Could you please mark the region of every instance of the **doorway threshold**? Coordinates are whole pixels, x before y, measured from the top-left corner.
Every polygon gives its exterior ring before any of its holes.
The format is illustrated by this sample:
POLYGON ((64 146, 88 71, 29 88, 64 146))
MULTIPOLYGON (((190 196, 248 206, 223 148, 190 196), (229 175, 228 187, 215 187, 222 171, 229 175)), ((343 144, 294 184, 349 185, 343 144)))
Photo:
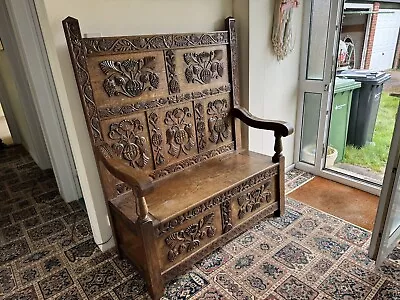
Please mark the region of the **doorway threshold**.
POLYGON ((325 212, 363 228, 372 231, 374 224, 379 201, 379 197, 363 191, 317 176, 297 189, 288 194, 288 197, 304 203, 325 212))

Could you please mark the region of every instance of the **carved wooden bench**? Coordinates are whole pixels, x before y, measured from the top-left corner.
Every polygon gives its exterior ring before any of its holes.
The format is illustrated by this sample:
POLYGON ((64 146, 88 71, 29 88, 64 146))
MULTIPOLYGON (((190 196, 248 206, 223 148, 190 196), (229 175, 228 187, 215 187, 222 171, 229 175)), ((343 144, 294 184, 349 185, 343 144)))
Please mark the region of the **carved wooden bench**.
POLYGON ((208 33, 86 38, 82 38, 78 20, 68 17, 63 22, 67 42, 86 119, 119 252, 132 261, 144 275, 153 298, 158 299, 162 296, 165 282, 192 266, 196 262, 261 220, 274 214, 282 214, 284 210, 284 161, 281 138, 290 135, 294 129, 285 122, 258 119, 240 106, 237 39, 234 18, 226 18, 226 30, 208 33), (275 131, 274 157, 270 157, 243 150, 241 144, 241 121, 252 127, 275 131))

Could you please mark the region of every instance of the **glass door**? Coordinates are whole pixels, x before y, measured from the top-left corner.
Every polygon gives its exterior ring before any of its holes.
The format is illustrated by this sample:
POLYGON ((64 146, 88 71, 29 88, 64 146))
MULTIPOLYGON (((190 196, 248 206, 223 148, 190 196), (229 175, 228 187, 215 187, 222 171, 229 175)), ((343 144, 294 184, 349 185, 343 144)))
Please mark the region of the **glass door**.
POLYGON ((296 167, 317 174, 322 168, 324 153, 324 144, 326 128, 326 120, 328 115, 328 109, 332 91, 332 78, 335 71, 336 55, 336 47, 342 7, 344 1, 326 0, 313 0, 304 2, 302 49, 300 73, 299 103, 297 128, 302 128, 296 134, 296 148, 297 160, 296 167))
POLYGON ((397 114, 396 121, 385 174, 376 220, 369 251, 369 256, 376 261, 376 265, 379 267, 383 261, 396 245, 400 239, 400 118, 399 107, 397 114))
POLYGON ((343 154, 346 147, 347 131, 347 123, 345 122, 349 117, 351 104, 350 106, 340 88, 344 91, 360 88, 360 84, 350 80, 343 80, 343 82, 335 82, 340 42, 340 34, 344 8, 344 1, 326 0, 312 0, 304 3, 302 47, 302 57, 300 74, 299 102, 296 128, 302 128, 296 132, 295 153, 295 159, 297 168, 331 180, 363 190, 373 194, 380 195, 380 186, 375 183, 366 181, 358 177, 350 176, 348 171, 344 171, 344 168, 337 168, 337 162, 343 159, 343 154), (343 94, 339 101, 335 96, 343 94))

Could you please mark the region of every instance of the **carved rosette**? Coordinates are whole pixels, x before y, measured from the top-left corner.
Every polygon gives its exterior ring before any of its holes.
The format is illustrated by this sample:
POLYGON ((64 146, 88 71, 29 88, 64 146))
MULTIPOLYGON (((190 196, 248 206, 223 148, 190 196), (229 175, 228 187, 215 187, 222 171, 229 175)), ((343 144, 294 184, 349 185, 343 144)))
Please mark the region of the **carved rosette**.
POLYGON ((239 219, 243 218, 246 214, 254 211, 261 207, 261 204, 270 202, 272 198, 271 197, 271 193, 269 189, 271 182, 270 180, 263 184, 258 188, 245 194, 240 196, 237 201, 240 207, 238 214, 239 219))
POLYGON ((203 151, 206 147, 207 144, 205 136, 206 136, 206 132, 205 134, 206 129, 204 117, 204 107, 202 103, 199 103, 195 104, 195 121, 196 123, 197 141, 199 151, 203 151))
POLYGON ((231 201, 225 201, 220 204, 221 213, 222 221, 222 232, 225 233, 229 231, 233 228, 232 222, 232 218, 231 201))
POLYGON ((216 214, 212 213, 202 218, 196 223, 192 224, 185 229, 175 232, 168 236, 165 240, 165 242, 170 249, 168 253, 168 260, 172 262, 176 259, 179 254, 190 252, 200 246, 200 242, 206 238, 206 237, 210 238, 215 235, 216 229, 213 224, 215 215, 216 214))
POLYGON ((143 126, 139 120, 135 118, 131 120, 124 120, 118 123, 112 123, 110 126, 110 130, 108 134, 109 138, 117 141, 112 146, 117 155, 125 160, 129 161, 130 166, 142 168, 148 163, 149 159, 145 152, 145 146, 146 142, 145 138, 139 135, 139 134, 143 132, 143 126))
POLYGON ((222 61, 223 57, 223 50, 215 50, 210 52, 192 53, 184 53, 184 60, 187 65, 185 72, 185 76, 188 83, 195 83, 206 84, 210 83, 213 79, 217 79, 223 76, 224 70, 224 65, 222 61))
POLYGON ((166 116, 163 122, 169 127, 166 131, 167 144, 169 145, 168 153, 172 156, 179 158, 182 153, 187 154, 195 145, 193 129, 193 125, 186 119, 193 117, 188 107, 184 107, 182 108, 176 108, 173 110, 166 112, 166 116))
POLYGON ((217 144, 224 141, 229 135, 230 129, 228 115, 228 103, 226 99, 218 100, 208 103, 207 113, 210 117, 208 120, 208 125, 210 133, 209 140, 214 143, 217 144))
POLYGON ((117 96, 121 94, 128 97, 136 97, 142 94, 144 91, 149 90, 157 89, 159 84, 159 76, 154 71, 154 67, 155 57, 148 56, 138 60, 129 59, 122 61, 118 61, 106 60, 99 63, 102 72, 108 76, 103 83, 104 89, 110 98, 112 96, 117 96))
POLYGON ((159 166, 165 163, 165 158, 162 153, 162 147, 163 139, 160 128, 159 128, 158 124, 158 120, 159 120, 158 116, 155 112, 151 112, 148 118, 148 120, 149 126, 151 130, 151 137, 150 137, 156 166, 159 166))
POLYGON ((180 88, 176 73, 176 62, 175 51, 173 50, 169 50, 165 51, 165 59, 166 67, 168 82, 168 89, 170 94, 173 94, 180 93, 180 88))

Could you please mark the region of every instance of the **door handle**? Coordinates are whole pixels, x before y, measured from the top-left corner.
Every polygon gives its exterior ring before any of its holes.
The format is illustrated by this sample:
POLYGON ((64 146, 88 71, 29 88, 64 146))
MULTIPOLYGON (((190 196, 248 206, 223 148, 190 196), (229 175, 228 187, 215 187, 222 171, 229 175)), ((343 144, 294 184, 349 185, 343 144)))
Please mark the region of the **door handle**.
POLYGON ((325 84, 324 87, 324 91, 328 91, 329 89, 329 84, 325 84))

